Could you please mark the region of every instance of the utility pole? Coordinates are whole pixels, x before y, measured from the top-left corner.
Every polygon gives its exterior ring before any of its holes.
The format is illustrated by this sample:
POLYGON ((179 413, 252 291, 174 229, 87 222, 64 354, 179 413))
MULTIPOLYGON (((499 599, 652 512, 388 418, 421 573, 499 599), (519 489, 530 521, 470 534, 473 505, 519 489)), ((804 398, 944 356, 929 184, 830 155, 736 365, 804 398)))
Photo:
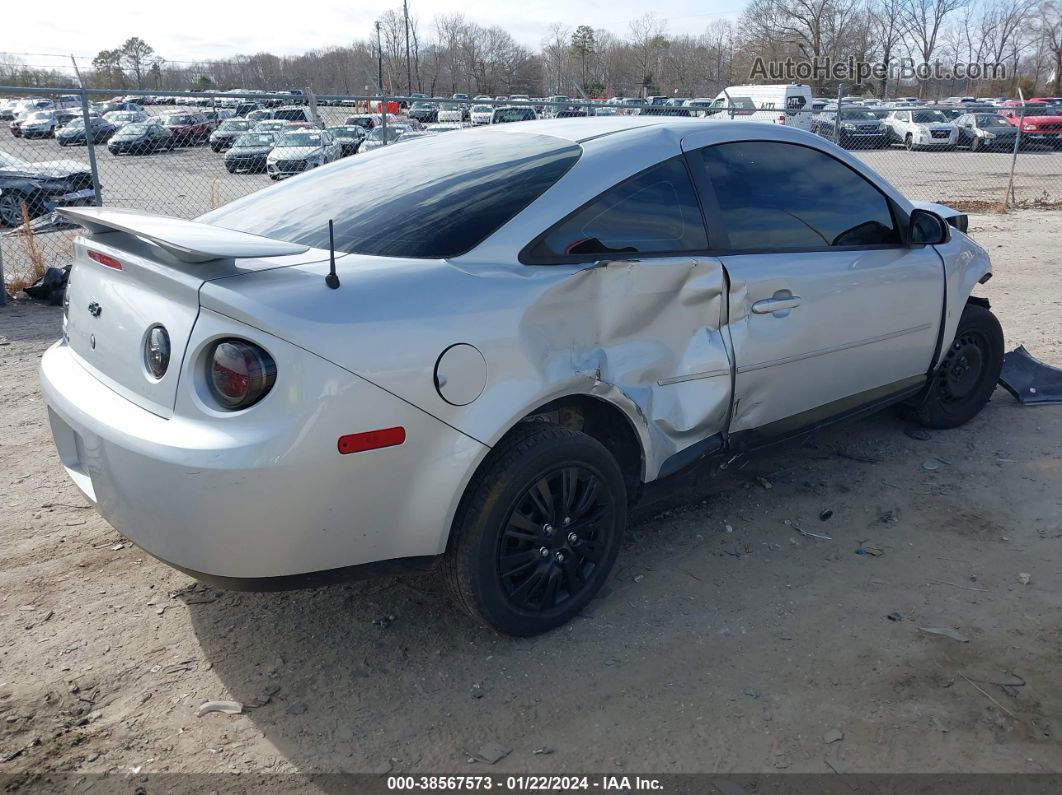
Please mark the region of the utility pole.
POLYGON ((412 92, 411 77, 411 65, 410 52, 409 29, 408 0, 403 0, 403 8, 405 28, 405 47, 407 79, 407 86, 406 95, 408 96, 412 92))
POLYGON ((378 19, 375 23, 377 56, 378 60, 378 86, 382 95, 383 90, 382 71, 382 51, 380 33, 381 22, 378 19))

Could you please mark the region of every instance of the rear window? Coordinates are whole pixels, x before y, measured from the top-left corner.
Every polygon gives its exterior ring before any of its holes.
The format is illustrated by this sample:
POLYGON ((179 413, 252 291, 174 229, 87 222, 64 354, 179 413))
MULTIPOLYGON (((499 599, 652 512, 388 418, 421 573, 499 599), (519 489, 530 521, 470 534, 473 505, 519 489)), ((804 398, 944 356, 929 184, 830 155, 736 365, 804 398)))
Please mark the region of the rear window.
POLYGON ((282 120, 299 121, 306 121, 306 115, 304 111, 300 109, 295 109, 285 110, 281 109, 274 112, 274 118, 282 120))
POLYGON ((581 147, 559 141, 554 137, 528 133, 463 135, 431 136, 402 147, 384 147, 309 173, 296 179, 246 197, 204 215, 199 220, 222 227, 320 248, 328 248, 328 219, 334 220, 336 251, 393 257, 446 258, 466 253, 516 215, 566 173, 580 157, 581 147))

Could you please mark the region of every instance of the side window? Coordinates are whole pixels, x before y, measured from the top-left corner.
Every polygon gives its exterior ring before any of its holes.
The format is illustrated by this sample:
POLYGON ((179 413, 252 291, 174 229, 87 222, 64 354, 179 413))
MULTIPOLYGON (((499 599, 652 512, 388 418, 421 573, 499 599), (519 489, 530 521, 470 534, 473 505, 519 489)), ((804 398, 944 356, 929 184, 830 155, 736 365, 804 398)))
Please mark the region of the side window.
POLYGON ((703 148, 700 154, 718 201, 722 221, 732 249, 773 249, 865 245, 893 245, 901 242, 888 204, 883 194, 863 177, 831 156, 816 149, 795 144, 753 141, 724 144, 703 148))
POLYGON ((624 253, 668 253, 703 250, 707 248, 707 237, 698 203, 689 175, 681 157, 676 157, 610 188, 544 234, 530 247, 530 257, 538 260, 562 257, 624 253))

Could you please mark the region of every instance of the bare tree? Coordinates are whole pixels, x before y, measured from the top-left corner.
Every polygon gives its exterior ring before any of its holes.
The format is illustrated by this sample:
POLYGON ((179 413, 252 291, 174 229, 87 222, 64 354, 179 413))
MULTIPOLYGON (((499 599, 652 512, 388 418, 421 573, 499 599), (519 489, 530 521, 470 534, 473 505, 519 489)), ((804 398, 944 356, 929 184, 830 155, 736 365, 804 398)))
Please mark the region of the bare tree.
POLYGON ((645 96, 656 83, 658 60, 669 43, 665 35, 666 21, 655 16, 654 12, 649 12, 641 17, 630 22, 630 43, 635 65, 640 96, 645 96))
MULTIPOLYGON (((966 4, 970 0, 903 0, 902 9, 909 35, 912 41, 912 48, 921 58, 922 63, 929 64, 933 55, 936 51, 944 21, 952 13, 966 4)), ((927 80, 921 80, 919 90, 919 96, 925 96, 927 80)))
POLYGON ((905 34, 905 27, 903 17, 903 0, 873 0, 867 7, 871 31, 877 46, 880 61, 886 66, 886 71, 879 84, 881 98, 888 99, 888 69, 895 57, 905 34))
POLYGON ((1062 95, 1062 6, 1057 1, 1046 3, 1043 8, 1043 15, 1041 24, 1042 38, 1048 52, 1053 58, 1053 75, 1051 79, 1052 95, 1062 95))

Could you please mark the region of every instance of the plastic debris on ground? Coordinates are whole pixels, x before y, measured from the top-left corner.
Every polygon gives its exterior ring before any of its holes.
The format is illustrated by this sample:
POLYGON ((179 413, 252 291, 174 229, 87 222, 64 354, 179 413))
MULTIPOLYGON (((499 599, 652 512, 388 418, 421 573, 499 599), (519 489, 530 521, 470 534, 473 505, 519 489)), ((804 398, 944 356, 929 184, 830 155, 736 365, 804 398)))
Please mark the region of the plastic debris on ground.
POLYGON ((999 383, 1021 403, 1026 405, 1031 404, 1058 403, 1062 402, 1062 370, 1043 363, 1031 355, 1022 345, 1004 355, 1004 361, 999 383))

